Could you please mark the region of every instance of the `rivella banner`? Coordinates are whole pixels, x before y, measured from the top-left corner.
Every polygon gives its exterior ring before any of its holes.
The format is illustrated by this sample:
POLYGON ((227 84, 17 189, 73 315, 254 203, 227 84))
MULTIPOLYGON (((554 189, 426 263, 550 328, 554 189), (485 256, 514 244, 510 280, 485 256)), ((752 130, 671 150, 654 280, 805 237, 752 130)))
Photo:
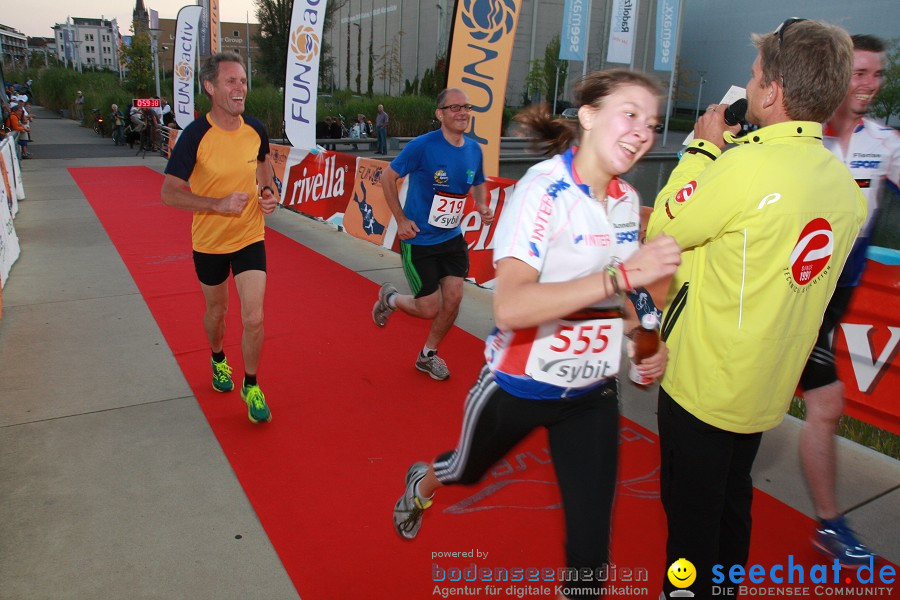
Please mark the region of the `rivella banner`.
POLYGON ((285 132, 292 145, 296 148, 310 149, 315 146, 315 124, 319 66, 322 38, 322 32, 326 9, 326 0, 294 0, 288 46, 284 89, 285 93, 284 108, 285 132))
POLYGON ((196 63, 197 48, 200 40, 199 24, 202 8, 196 5, 182 7, 178 12, 174 48, 173 61, 174 87, 172 101, 175 118, 179 127, 185 129, 194 119, 194 71, 196 63))
POLYGON ((588 32, 591 10, 591 0, 565 0, 559 59, 564 60, 572 60, 584 62, 586 60, 588 32))
POLYGON ((484 157, 483 167, 485 175, 497 175, 499 171, 499 145, 502 132, 502 117, 505 100, 503 92, 506 88, 518 17, 521 10, 521 0, 458 0, 456 8, 448 71, 448 87, 462 89, 468 96, 469 101, 474 107, 467 135, 481 144, 484 157))
POLYGON ((896 392, 900 386, 900 318, 900 296, 896 292, 900 278, 900 251, 880 249, 885 257, 873 258, 872 247, 866 268, 853 296, 847 311, 834 331, 834 350, 839 378, 844 384, 845 414, 900 435, 900 395, 896 392))
POLYGON ((607 62, 631 64, 633 55, 635 35, 637 24, 638 0, 612 0, 611 20, 607 62))

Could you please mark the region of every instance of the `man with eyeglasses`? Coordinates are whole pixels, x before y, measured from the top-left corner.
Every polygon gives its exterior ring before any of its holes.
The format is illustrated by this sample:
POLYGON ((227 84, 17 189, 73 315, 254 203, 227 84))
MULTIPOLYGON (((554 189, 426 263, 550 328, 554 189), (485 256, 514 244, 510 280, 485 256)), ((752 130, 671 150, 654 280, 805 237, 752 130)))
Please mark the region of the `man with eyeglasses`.
POLYGON ((838 285, 826 311, 816 344, 800 379, 804 392, 806 416, 800 439, 801 462, 819 522, 813 541, 814 548, 850 567, 867 565, 873 553, 858 540, 837 507, 836 490, 836 451, 835 434, 843 409, 844 386, 837 376, 831 334, 845 313, 865 266, 865 256, 878 205, 878 199, 886 181, 895 189, 900 188, 900 135, 892 128, 865 117, 882 84, 885 46, 881 39, 868 35, 853 35, 854 55, 853 74, 845 99, 825 125, 824 143, 850 170, 868 201, 868 218, 842 272, 838 285))
POLYGON ((822 143, 822 124, 843 100, 853 67, 852 41, 844 30, 814 20, 788 19, 773 33, 752 36, 758 52, 747 87, 747 120, 761 128, 738 139, 739 126, 726 125, 723 114, 727 105, 711 105, 695 126, 695 137, 656 200, 646 236, 671 235, 689 255, 679 268, 669 293, 661 333, 669 349, 669 362, 660 386, 658 409, 661 461, 661 497, 669 525, 666 552, 670 574, 664 581, 664 594, 671 597, 677 588, 685 588, 673 563, 682 557, 693 564, 698 577, 689 589, 697 597, 710 598, 714 583, 724 596, 736 596, 737 584, 729 578, 730 568, 747 563, 751 528, 752 468, 763 432, 781 423, 814 342, 823 314, 866 213, 865 200, 846 168, 822 143), (727 142, 739 145, 723 154, 727 142), (724 577, 713 577, 716 564, 724 577))
POLYGON ((459 224, 463 216, 467 194, 471 191, 483 223, 491 223, 494 215, 488 204, 484 184, 481 146, 464 134, 470 122, 471 105, 461 89, 449 88, 438 94, 435 116, 441 124, 440 129, 422 135, 410 141, 382 173, 382 185, 385 199, 396 220, 404 272, 412 294, 400 294, 393 284, 384 283, 372 311, 374 323, 383 328, 394 310, 399 310, 414 317, 431 321, 428 337, 415 362, 415 368, 437 380, 448 379, 450 372, 444 360, 437 355, 438 346, 454 324, 463 294, 463 282, 468 273, 468 249, 459 224), (401 207, 396 180, 407 176, 405 205, 401 207))

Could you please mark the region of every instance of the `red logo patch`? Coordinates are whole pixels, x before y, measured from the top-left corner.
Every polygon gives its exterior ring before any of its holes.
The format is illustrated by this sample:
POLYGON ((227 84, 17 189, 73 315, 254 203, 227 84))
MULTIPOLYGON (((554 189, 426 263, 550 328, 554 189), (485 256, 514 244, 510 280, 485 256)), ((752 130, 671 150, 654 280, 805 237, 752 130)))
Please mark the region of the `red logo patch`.
POLYGON ((816 277, 827 265, 832 255, 834 240, 833 232, 828 221, 823 218, 818 218, 809 222, 803 230, 790 256, 791 271, 795 282, 799 285, 806 285, 816 277))
POLYGON ((675 197, 676 202, 680 203, 684 203, 692 196, 695 191, 697 186, 696 181, 691 181, 682 188, 678 192, 675 197))

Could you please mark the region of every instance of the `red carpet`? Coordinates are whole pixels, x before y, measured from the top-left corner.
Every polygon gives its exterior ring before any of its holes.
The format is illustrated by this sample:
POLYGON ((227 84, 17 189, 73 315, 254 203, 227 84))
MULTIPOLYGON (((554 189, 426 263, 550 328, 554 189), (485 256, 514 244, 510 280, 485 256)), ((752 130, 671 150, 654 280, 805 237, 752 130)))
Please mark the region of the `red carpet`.
MULTIPOLYGON (((477 488, 441 489, 437 505, 428 513, 417 541, 404 543, 393 531, 389 514, 401 490, 406 467, 415 460, 426 460, 456 444, 463 399, 482 362, 482 342, 455 328, 440 350, 455 374, 448 382, 436 382, 413 369, 414 356, 425 336, 425 324, 398 314, 384 331, 373 326, 370 311, 377 285, 272 230, 267 230, 268 280, 266 307, 266 340, 260 377, 275 418, 269 425, 252 426, 237 391, 223 396, 210 389, 209 351, 201 323, 203 303, 191 262, 190 213, 164 207, 158 197, 163 176, 145 167, 70 169, 134 278, 269 537, 304 600, 351 598, 406 599, 433 597, 435 585, 485 597, 553 597, 553 584, 537 581, 495 583, 434 581, 434 576, 454 577, 474 563, 481 569, 557 568, 563 565, 562 514, 543 432, 531 436, 477 488), (473 557, 446 554, 472 551, 473 557)), ((623 420, 621 466, 613 536, 613 559, 618 566, 615 585, 647 588, 647 597, 657 598, 663 571, 664 517, 658 498, 658 452, 656 435, 623 420), (628 571, 648 570, 649 582, 626 581, 628 571)), ((821 562, 808 543, 812 521, 759 491, 754 502, 754 537, 750 563, 785 564, 790 553, 799 564, 812 565, 821 562)), ((238 383, 241 375, 239 307, 233 288, 225 348, 238 383)), ((624 597, 646 597, 638 592, 624 597)))

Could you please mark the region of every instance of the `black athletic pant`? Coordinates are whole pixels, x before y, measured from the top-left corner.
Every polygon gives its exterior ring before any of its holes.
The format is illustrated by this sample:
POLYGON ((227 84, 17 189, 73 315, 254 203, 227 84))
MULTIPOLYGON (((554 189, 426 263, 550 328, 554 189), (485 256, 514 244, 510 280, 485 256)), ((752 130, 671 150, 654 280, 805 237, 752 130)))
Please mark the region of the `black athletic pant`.
MULTIPOLYGON (((437 458, 433 466, 438 479, 444 484, 474 484, 514 446, 536 428, 542 426, 548 429, 550 451, 562 497, 565 520, 567 567, 572 568, 588 568, 595 571, 609 561, 610 521, 617 474, 619 407, 615 380, 574 399, 548 400, 523 399, 506 392, 499 387, 486 365, 466 399, 461 437, 456 449, 437 458)), ((583 583, 583 587, 596 589, 602 585, 595 581, 583 583)), ((577 582, 566 582, 564 587, 577 588, 577 582)))
MULTIPOLYGON (((722 563, 725 577, 722 587, 728 587, 727 573, 732 565, 746 565, 749 552, 751 525, 752 484, 751 471, 763 433, 741 434, 722 430, 698 419, 683 408, 660 387, 658 402, 658 422, 661 457, 661 499, 667 516, 668 534, 666 549, 666 569, 679 558, 685 558, 694 565, 697 575, 695 583, 688 588, 698 599, 711 598, 712 567, 722 563)), ((664 590, 667 596, 675 589, 664 576, 664 590)))

